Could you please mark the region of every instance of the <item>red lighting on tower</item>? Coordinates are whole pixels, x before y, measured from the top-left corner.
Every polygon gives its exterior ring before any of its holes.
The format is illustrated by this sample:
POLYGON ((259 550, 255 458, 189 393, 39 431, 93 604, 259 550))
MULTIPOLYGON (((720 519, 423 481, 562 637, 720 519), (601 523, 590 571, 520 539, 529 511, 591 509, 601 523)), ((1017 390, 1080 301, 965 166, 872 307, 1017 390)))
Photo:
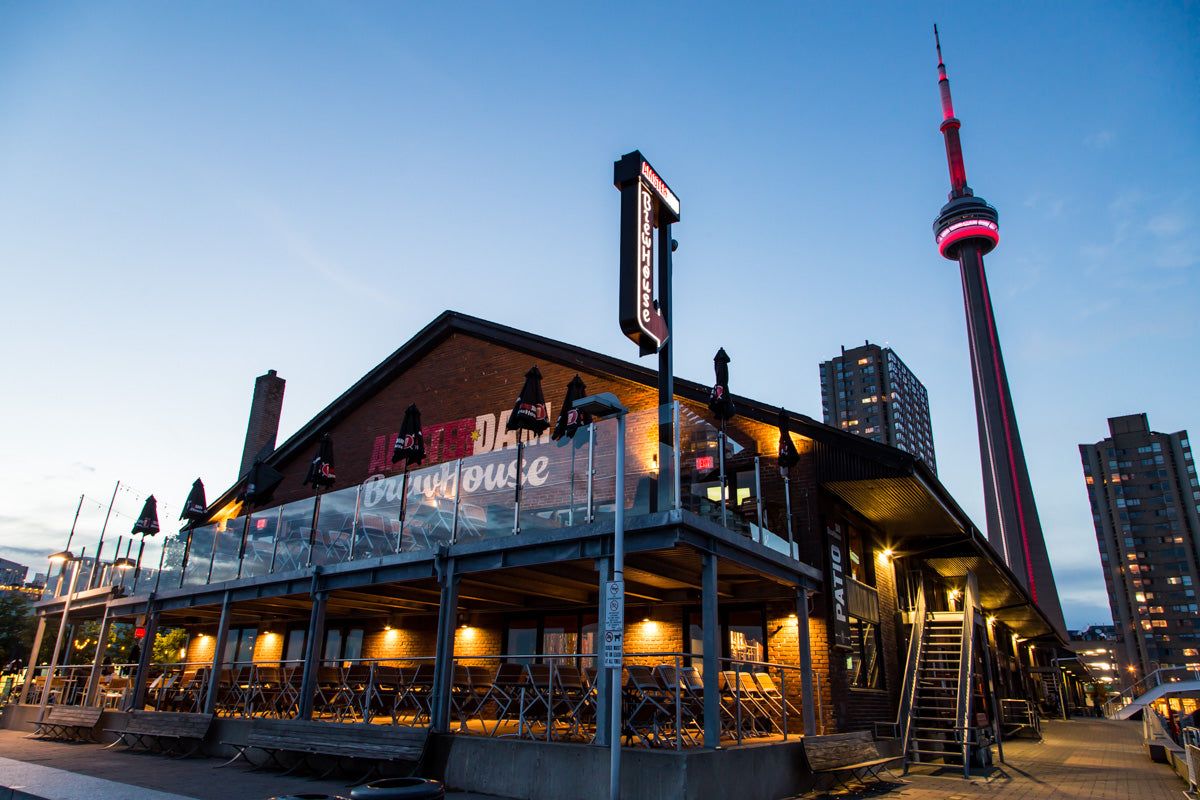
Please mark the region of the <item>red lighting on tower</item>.
POLYGON ((939 128, 944 137, 951 187, 948 198, 933 226, 939 254, 959 263, 963 288, 977 413, 989 542, 997 549, 1052 624, 1065 634, 1065 624, 1053 577, 1021 443, 995 323, 983 258, 999 244, 998 215, 994 208, 975 195, 967 183, 960 136, 961 122, 955 115, 936 25, 934 29, 938 58, 938 82, 943 118, 939 128))

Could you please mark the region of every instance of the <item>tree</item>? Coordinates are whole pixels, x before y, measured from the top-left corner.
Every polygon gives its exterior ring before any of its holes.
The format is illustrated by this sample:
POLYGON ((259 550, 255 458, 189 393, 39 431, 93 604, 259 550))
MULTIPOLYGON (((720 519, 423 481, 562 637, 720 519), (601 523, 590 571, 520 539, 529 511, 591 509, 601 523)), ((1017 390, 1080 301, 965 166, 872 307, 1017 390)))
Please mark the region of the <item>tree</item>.
POLYGON ((6 665, 15 658, 19 658, 23 662, 27 662, 36 624, 36 620, 31 608, 29 599, 23 593, 14 591, 0 596, 0 666, 6 665))
POLYGON ((179 663, 182 659, 180 654, 187 643, 187 631, 182 628, 168 628, 159 631, 154 641, 152 657, 152 663, 161 664, 179 663))

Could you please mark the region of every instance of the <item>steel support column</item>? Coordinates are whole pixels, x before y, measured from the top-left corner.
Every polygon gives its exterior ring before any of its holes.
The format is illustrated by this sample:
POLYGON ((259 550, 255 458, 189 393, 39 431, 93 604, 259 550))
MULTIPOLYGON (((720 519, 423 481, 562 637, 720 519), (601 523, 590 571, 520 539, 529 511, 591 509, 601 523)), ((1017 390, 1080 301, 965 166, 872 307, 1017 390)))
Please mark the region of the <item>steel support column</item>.
POLYGON ((453 682, 455 632, 457 628, 457 609, 459 577, 455 574, 455 559, 440 557, 439 581, 441 590, 436 638, 435 665, 431 711, 431 730, 437 732, 449 732, 451 711, 451 697, 453 682))
POLYGON ((210 714, 215 713, 219 692, 225 646, 227 641, 232 605, 229 592, 226 592, 222 602, 222 609, 217 633, 214 642, 214 649, 212 662, 209 674, 209 685, 203 713, 210 714))
POLYGON ((704 747, 715 748, 720 744, 721 721, 720 712, 720 685, 719 650, 720 644, 718 610, 718 557, 711 552, 702 555, 702 620, 703 652, 704 724, 704 747))
POLYGON ((806 589, 798 589, 796 601, 797 631, 798 648, 801 670, 801 684, 805 736, 816 736, 816 708, 808 605, 808 593, 806 589))
POLYGON ((316 591, 312 593, 313 603, 308 631, 307 648, 305 656, 297 719, 308 720, 312 719, 314 701, 313 697, 317 686, 317 673, 320 665, 325 635, 325 619, 328 596, 328 591, 316 591))

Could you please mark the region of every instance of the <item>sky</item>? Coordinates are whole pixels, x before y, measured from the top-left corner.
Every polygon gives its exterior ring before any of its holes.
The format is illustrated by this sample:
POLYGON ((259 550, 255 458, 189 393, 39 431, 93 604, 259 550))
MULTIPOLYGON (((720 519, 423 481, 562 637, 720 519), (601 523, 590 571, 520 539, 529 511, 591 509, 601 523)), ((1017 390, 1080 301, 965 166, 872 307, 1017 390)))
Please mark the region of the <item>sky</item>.
POLYGON ((1041 519, 1069 627, 1111 622, 1077 446, 1106 437, 1108 416, 1146 412, 1155 431, 1199 430, 1200 377, 1187 356, 1200 332, 1200 3, 1170 3, 314 3, 0 2, 0 258, 5 300, 0 325, 4 451, 0 463, 0 555, 44 572, 46 555, 64 547, 79 503, 74 545, 93 552, 118 480, 106 541, 128 533, 146 495, 154 492, 168 530, 197 475, 215 496, 235 481, 255 377, 273 368, 287 381, 280 442, 447 308, 635 361, 638 353, 617 327, 618 193, 612 185, 612 162, 639 148, 682 201, 674 284, 675 374, 709 384, 715 350, 728 351, 732 391, 821 419, 818 363, 866 340, 892 346, 929 390, 940 479, 981 529, 985 519, 962 291, 956 265, 937 256, 931 225, 948 193, 932 25, 939 25, 972 188, 1000 211, 1001 243, 986 260, 995 314, 1041 519))

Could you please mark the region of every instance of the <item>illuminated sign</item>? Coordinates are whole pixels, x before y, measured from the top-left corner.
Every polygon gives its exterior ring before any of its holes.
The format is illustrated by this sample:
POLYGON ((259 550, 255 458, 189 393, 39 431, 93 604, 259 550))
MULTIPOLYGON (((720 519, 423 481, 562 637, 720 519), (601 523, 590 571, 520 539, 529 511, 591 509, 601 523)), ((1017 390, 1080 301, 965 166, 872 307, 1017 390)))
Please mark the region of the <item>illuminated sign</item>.
POLYGON ((990 251, 998 242, 998 224, 994 221, 982 218, 966 218, 952 223, 937 233, 936 241, 940 254, 949 258, 947 251, 954 244, 968 238, 983 238, 989 240, 990 244, 985 247, 985 252, 990 251))
POLYGON ((846 592, 846 585, 843 554, 844 541, 840 524, 835 523, 826 528, 828 558, 827 589, 830 600, 830 606, 832 621, 833 647, 839 649, 852 649, 846 592))
POLYGON ((714 460, 712 456, 697 457, 696 464, 696 470, 708 470, 712 469, 714 460))
POLYGON ((614 183, 621 192, 619 318, 622 331, 637 344, 642 356, 660 351, 669 336, 666 320, 654 300, 654 228, 659 228, 659 246, 662 253, 669 245, 669 226, 679 220, 679 199, 637 150, 624 156, 614 164, 614 183))

